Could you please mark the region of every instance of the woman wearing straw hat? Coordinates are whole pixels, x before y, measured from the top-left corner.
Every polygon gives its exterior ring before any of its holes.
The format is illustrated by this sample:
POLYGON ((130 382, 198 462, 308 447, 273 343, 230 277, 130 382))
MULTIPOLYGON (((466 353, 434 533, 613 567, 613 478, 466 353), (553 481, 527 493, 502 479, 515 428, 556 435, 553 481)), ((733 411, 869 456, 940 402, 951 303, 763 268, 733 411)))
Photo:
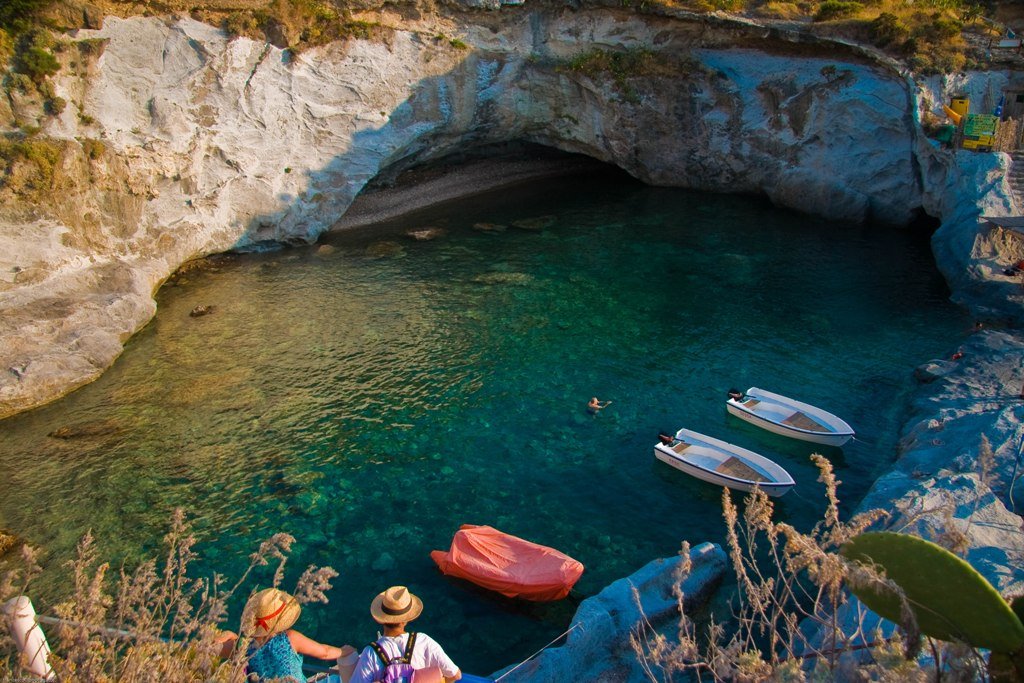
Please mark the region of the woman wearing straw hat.
POLYGON ((354 653, 355 649, 348 644, 340 648, 317 642, 290 628, 298 619, 302 608, 293 596, 276 588, 268 588, 255 593, 246 604, 242 617, 242 634, 252 638, 247 654, 247 672, 251 678, 254 673, 258 680, 278 680, 305 683, 306 678, 302 670, 302 654, 324 660, 335 660, 354 653))
POLYGON ((406 625, 421 615, 423 607, 422 601, 404 586, 392 586, 376 596, 370 606, 371 615, 375 621, 383 626, 384 636, 363 650, 360 656, 350 683, 372 683, 383 678, 386 662, 382 661, 382 654, 391 662, 409 654, 408 662, 416 671, 433 668, 438 669, 447 682, 459 680, 463 675, 437 642, 424 633, 409 633, 405 631, 406 625), (411 639, 413 644, 411 653, 406 652, 411 639))

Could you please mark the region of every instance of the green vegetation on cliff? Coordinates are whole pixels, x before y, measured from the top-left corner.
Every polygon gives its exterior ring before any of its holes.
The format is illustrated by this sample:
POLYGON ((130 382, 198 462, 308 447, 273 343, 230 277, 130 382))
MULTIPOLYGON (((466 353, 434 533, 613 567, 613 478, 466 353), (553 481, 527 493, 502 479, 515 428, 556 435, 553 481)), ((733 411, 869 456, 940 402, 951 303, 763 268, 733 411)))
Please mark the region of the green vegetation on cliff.
POLYGON ((294 52, 310 47, 352 38, 369 40, 386 38, 393 30, 377 23, 354 19, 351 13, 341 5, 315 0, 273 0, 260 9, 233 11, 223 19, 222 26, 231 37, 244 36, 258 40, 265 40, 281 48, 287 48, 294 52))
POLYGON ((998 35, 999 27, 981 21, 983 11, 981 6, 968 0, 920 0, 916 2, 901 0, 823 0, 819 2, 791 2, 767 0, 662 0, 663 6, 674 6, 699 11, 724 11, 766 20, 805 21, 807 29, 824 36, 833 36, 876 46, 895 58, 906 61, 911 68, 921 73, 949 73, 969 66, 973 56, 963 32, 969 31, 986 43, 988 37, 998 35))

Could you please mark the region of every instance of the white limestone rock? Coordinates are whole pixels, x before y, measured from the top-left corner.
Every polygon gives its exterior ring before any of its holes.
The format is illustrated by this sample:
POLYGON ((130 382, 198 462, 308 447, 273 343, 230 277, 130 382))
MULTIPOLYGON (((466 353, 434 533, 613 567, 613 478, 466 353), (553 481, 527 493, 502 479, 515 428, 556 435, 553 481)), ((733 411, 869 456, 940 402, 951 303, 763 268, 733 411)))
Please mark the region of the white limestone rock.
MULTIPOLYGON (((615 581, 596 595, 582 602, 570 624, 580 624, 569 633, 565 645, 546 649, 537 657, 511 672, 503 681, 538 683, 572 681, 640 683, 648 680, 628 639, 643 618, 655 629, 663 629, 678 622, 679 612, 674 590, 677 569, 684 558, 655 559, 630 576, 615 581)), ((692 570, 682 585, 686 610, 693 611, 706 601, 717 588, 726 571, 727 559, 723 550, 715 544, 702 543, 691 550, 692 570)))
POLYGON ((1024 489, 1015 485, 1014 477, 1024 474, 1024 463, 1019 463, 1024 436, 1024 401, 1019 397, 1024 383, 1024 339, 1004 332, 983 331, 974 335, 963 348, 964 354, 947 373, 920 388, 913 399, 915 413, 900 444, 901 456, 892 470, 876 482, 859 506, 861 510, 881 508, 893 513, 883 527, 940 541, 962 533, 966 543, 966 559, 1005 595, 1024 592, 1024 532, 1019 512, 1024 509, 1024 489), (982 435, 989 441, 992 456, 990 463, 979 459, 982 435))

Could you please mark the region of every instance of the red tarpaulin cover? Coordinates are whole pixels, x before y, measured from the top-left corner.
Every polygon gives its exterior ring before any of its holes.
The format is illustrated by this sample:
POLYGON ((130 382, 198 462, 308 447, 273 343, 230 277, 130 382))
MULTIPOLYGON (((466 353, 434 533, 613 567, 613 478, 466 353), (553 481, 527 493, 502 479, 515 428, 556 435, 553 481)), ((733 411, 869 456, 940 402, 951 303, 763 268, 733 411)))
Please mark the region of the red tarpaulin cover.
POLYGON ((461 526, 454 536, 449 551, 432 550, 431 556, 444 574, 463 578, 509 597, 538 601, 549 601, 564 598, 582 574, 584 567, 580 562, 552 548, 534 543, 499 531, 489 526, 467 525, 461 526))

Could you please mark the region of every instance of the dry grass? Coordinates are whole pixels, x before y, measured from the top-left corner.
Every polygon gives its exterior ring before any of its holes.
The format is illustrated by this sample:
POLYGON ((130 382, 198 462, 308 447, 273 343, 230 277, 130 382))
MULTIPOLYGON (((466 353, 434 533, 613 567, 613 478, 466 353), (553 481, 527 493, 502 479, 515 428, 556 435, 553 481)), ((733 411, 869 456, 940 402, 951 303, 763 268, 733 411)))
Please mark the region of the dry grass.
POLYGON ((953 72, 963 68, 980 55, 971 55, 962 32, 989 33, 993 27, 981 21, 981 6, 968 0, 831 0, 786 2, 777 0, 664 0, 663 4, 704 12, 721 11, 769 20, 799 23, 806 29, 824 36, 831 36, 874 45, 896 58, 905 61, 915 70, 924 74, 953 72))
MULTIPOLYGON (((848 561, 839 554, 841 546, 887 515, 879 509, 860 514, 845 523, 839 517, 837 492, 840 482, 835 478, 830 461, 819 455, 812 456, 826 490, 826 505, 820 522, 808 533, 801 533, 790 525, 773 521, 773 502, 760 490, 748 496, 742 515, 726 489, 721 500, 727 529, 727 547, 738 587, 732 623, 712 623, 702 631, 683 609, 682 585, 691 568, 684 564, 676 578, 676 596, 681 616, 673 638, 656 631, 646 622, 639 623, 630 641, 651 683, 686 679, 721 681, 770 681, 845 680, 920 681, 935 679, 934 668, 925 668, 916 657, 925 642, 952 680, 979 680, 985 665, 977 651, 958 643, 943 643, 921 638, 906 598, 899 632, 891 636, 865 629, 863 607, 852 627, 849 618, 840 621, 841 608, 848 600, 844 586, 882 584, 902 596, 901 589, 876 571, 848 561), (846 653, 861 652, 856 659, 846 653)), ((683 553, 688 557, 689 547, 684 543, 683 553)))
MULTIPOLYGON (((48 660, 59 680, 86 683, 109 681, 132 683, 192 680, 237 683, 244 680, 246 637, 227 658, 221 657, 222 646, 218 639, 228 615, 227 603, 234 596, 240 596, 253 571, 260 567, 273 567, 272 586, 280 586, 294 537, 278 533, 259 546, 242 576, 231 585, 222 576, 192 577, 188 572, 197 555, 193 550, 196 540, 185 521, 183 512, 177 511, 165 539, 163 560, 150 559, 131 571, 122 569, 112 578, 109 565, 100 561, 91 536, 87 534, 79 544, 77 558, 71 563, 73 582, 71 595, 54 609, 64 623, 50 630, 51 655, 48 660)), ((0 602, 17 595, 29 595, 34 582, 45 579, 36 560, 36 551, 24 545, 21 564, 0 577, 0 602)), ((331 580, 338 575, 330 568, 309 567, 301 576, 293 593, 299 603, 326 602, 331 580)), ((0 681, 19 680, 23 675, 13 643, 4 628, 0 634, 0 681)))

